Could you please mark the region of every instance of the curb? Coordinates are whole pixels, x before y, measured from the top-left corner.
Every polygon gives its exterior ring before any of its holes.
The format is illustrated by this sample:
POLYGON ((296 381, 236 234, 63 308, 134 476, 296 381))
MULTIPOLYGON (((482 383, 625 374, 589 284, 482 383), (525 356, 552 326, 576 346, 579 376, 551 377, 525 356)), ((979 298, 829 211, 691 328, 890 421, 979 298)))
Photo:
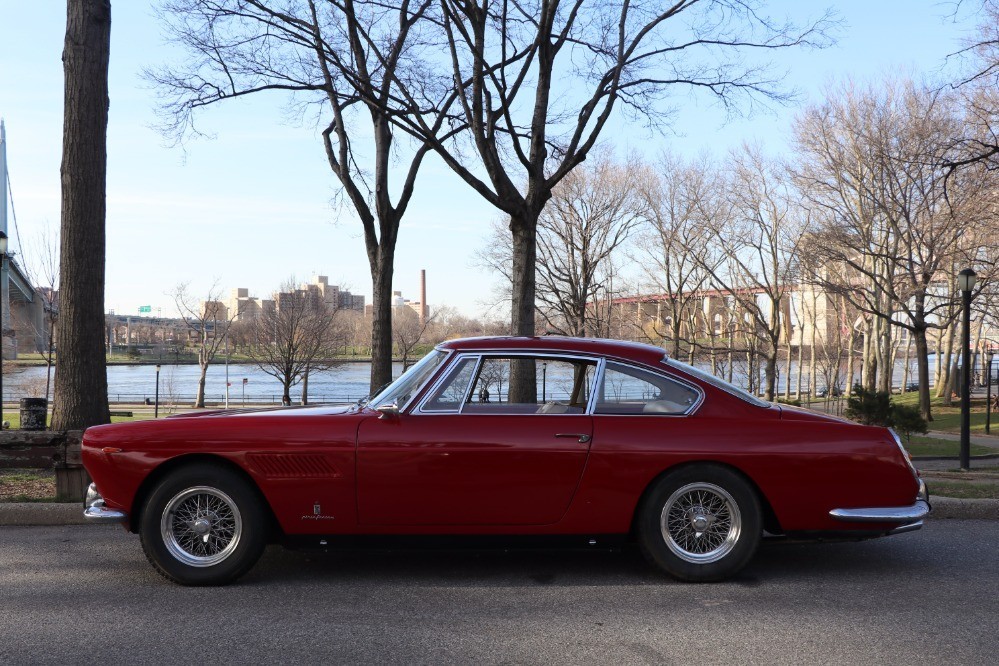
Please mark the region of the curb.
MULTIPOLYGON (((83 517, 83 505, 79 502, 72 503, 0 503, 0 526, 55 526, 92 524, 83 517)), ((931 496, 932 512, 929 519, 999 520, 999 499, 963 499, 935 496, 931 496)))
POLYGON ((48 526, 81 525, 86 523, 83 513, 83 502, 66 503, 26 502, 24 503, 0 503, 0 526, 48 526))
POLYGON ((931 495, 930 500, 932 511, 930 515, 931 519, 964 519, 987 520, 999 520, 999 499, 964 499, 936 496, 931 495))

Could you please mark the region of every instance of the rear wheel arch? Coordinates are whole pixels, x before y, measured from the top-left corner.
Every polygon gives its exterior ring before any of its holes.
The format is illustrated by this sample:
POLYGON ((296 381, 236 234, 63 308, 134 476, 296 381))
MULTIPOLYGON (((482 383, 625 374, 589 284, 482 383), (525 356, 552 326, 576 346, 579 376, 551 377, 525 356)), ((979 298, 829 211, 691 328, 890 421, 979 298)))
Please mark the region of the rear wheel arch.
POLYGON ((730 464, 708 459, 684 462, 667 468, 651 479, 647 484, 633 510, 630 533, 632 538, 636 537, 638 521, 643 508, 651 492, 662 479, 670 475, 691 467, 702 466, 708 466, 722 468, 735 473, 748 483, 755 493, 762 509, 764 529, 771 534, 782 534, 783 532, 775 512, 764 492, 751 476, 737 466, 730 464))

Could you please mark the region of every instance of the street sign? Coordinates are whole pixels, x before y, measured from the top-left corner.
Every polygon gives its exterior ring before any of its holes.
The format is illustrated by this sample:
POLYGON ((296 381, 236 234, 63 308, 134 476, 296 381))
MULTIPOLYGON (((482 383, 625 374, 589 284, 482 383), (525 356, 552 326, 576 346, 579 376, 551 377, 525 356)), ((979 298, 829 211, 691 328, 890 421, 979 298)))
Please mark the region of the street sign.
POLYGON ((150 305, 142 305, 144 306, 139 306, 138 310, 139 314, 150 313, 151 313, 152 309, 150 305))

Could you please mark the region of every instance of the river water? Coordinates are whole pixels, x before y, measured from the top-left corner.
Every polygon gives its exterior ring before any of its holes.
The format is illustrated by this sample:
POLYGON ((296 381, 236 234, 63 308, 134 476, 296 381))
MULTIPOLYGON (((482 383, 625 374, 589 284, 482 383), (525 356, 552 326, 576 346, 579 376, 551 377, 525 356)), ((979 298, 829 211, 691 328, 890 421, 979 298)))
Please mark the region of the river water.
MULTIPOLYGON (((348 362, 327 371, 314 373, 309 380, 309 402, 352 402, 369 394, 370 362, 348 362)), ((279 381, 251 364, 228 364, 229 405, 240 405, 244 400, 248 403, 280 403, 282 389, 279 381)), ((107 368, 110 401, 135 403, 153 399, 156 391, 156 374, 154 365, 112 365, 107 368)), ((194 402, 200 369, 197 365, 176 365, 162 364, 159 380, 160 401, 164 404, 194 402)), ((23 397, 42 396, 45 392, 46 367, 34 366, 6 370, 2 394, 5 400, 12 401, 23 397)), ((226 368, 223 362, 209 366, 206 381, 206 401, 214 403, 224 403, 226 391, 226 368)), ((745 367, 737 364, 733 376, 734 383, 746 387, 745 367)), ((899 387, 903 380, 903 361, 899 360, 895 366, 894 386, 899 387)), ((292 401, 297 403, 301 396, 301 384, 291 390, 292 401)), ((782 366, 777 391, 783 396, 785 381, 782 366)), ((909 382, 916 380, 915 359, 910 362, 909 382)), ((393 377, 399 376, 403 370, 401 362, 393 364, 393 377)), ((791 388, 795 389, 797 366, 792 363, 791 388)), ((808 387, 807 367, 801 379, 803 390, 808 387)), ((817 388, 824 388, 825 382, 821 375, 817 379, 817 388)), ((931 354, 930 363, 931 379, 936 360, 931 354)), ((846 383, 844 365, 840 387, 846 383)), ((698 363, 699 367, 709 370, 706 364, 698 363)))
MULTIPOLYGON (((369 393, 370 363, 360 363, 345 363, 329 371, 313 373, 309 379, 308 391, 310 402, 353 402, 369 393)), ((279 381, 252 364, 229 364, 228 368, 230 405, 238 405, 245 399, 249 403, 280 403, 282 387, 279 381)), ((110 402, 144 402, 146 398, 153 399, 156 391, 156 373, 154 365, 112 365, 107 368, 110 402)), ((198 365, 174 365, 162 364, 159 382, 160 401, 165 404, 193 402, 197 389, 200 370, 198 365)), ((15 400, 22 397, 43 396, 45 392, 46 367, 33 366, 18 369, 4 376, 3 396, 5 400, 15 400)), ((206 400, 210 402, 224 402, 226 390, 226 369, 224 364, 210 364, 206 377, 206 400)), ((301 395, 301 384, 291 390, 292 400, 298 402, 301 395)), ((393 365, 393 377, 402 373, 402 363, 393 365)))

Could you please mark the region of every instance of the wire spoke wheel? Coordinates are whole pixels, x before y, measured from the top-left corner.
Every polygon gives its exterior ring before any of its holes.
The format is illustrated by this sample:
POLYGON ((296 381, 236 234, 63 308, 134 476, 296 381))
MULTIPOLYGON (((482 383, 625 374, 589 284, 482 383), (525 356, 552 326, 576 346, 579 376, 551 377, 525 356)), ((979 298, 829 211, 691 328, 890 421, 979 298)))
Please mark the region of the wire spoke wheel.
POLYGON ((209 486, 197 486, 182 490, 167 502, 161 515, 160 528, 162 539, 170 555, 184 564, 194 567, 211 567, 224 561, 236 550, 243 532, 242 516, 236 502, 225 492, 209 486))
POLYGON ((734 549, 739 540, 742 528, 742 517, 737 503, 730 493, 718 485, 704 482, 698 482, 682 486, 673 492, 663 506, 660 518, 660 527, 663 539, 671 552, 684 561, 695 564, 708 564, 722 559, 734 549))

